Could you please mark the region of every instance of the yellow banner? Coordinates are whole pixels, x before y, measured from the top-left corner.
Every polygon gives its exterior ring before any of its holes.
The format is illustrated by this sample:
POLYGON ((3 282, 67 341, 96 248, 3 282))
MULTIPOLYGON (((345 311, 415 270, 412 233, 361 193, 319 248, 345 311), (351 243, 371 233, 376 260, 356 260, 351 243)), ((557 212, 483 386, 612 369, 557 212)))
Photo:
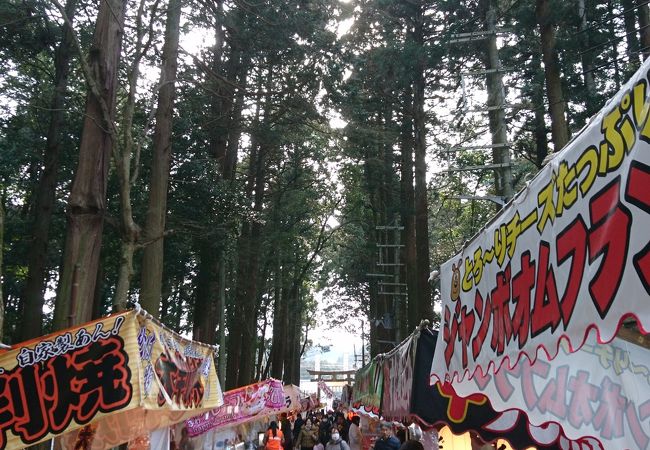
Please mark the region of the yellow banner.
POLYGON ((113 316, 26 342, 0 354, 0 449, 23 448, 119 411, 125 411, 138 406, 140 397, 139 384, 139 365, 131 363, 139 360, 135 317, 131 312, 113 316))
POLYGON ((168 425, 221 405, 223 397, 214 365, 213 347, 187 340, 134 310, 111 316, 20 344, 9 350, 0 353, 0 450, 22 448, 67 433, 62 442, 97 441, 112 445, 122 443, 142 432, 168 425))

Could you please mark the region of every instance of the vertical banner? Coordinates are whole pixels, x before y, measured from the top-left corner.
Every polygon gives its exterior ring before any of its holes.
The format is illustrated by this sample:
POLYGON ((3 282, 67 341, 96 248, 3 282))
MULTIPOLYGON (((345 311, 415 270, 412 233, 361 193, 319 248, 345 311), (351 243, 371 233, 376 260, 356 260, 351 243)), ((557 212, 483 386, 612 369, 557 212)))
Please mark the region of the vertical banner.
POLYGON ((214 349, 210 346, 188 340, 164 327, 145 314, 132 311, 127 314, 131 321, 132 334, 129 339, 133 349, 130 366, 137 374, 137 395, 133 397, 133 408, 101 418, 93 423, 92 436, 89 444, 88 432, 84 433, 74 431, 66 434, 62 440, 63 449, 75 449, 82 447, 87 450, 104 450, 130 441, 134 447, 138 445, 155 430, 164 428, 221 405, 223 398, 214 363, 214 349))
POLYGON ((442 324, 431 375, 434 379, 445 381, 496 371, 503 365, 511 367, 525 355, 533 361, 540 346, 552 358, 557 354, 560 339, 569 340, 572 350, 580 349, 588 329, 597 327, 601 343, 613 339, 623 318, 634 315, 645 332, 650 331, 650 143, 650 60, 646 60, 634 76, 568 145, 557 154, 538 174, 460 253, 441 266, 442 324))
POLYGON ((380 365, 377 361, 372 361, 365 366, 357 371, 355 375, 355 384, 353 392, 353 403, 356 408, 363 407, 367 411, 378 415, 381 408, 381 404, 383 391, 383 371, 380 365))
POLYGON ((214 364, 214 352, 212 347, 186 339, 162 327, 150 319, 138 316, 138 333, 137 338, 143 375, 142 384, 142 403, 145 408, 151 410, 162 408, 169 410, 211 409, 221 404, 223 397, 214 364))
POLYGON ((407 418, 410 412, 411 394, 413 384, 413 375, 415 360, 415 353, 417 346, 418 334, 414 334, 383 358, 383 383, 384 387, 382 397, 381 414, 385 419, 390 420, 400 421, 407 418))
MULTIPOLYGON (((0 354, 0 450, 21 448, 46 440, 70 430, 78 429, 105 416, 130 410, 138 406, 140 397, 139 384, 138 351, 136 336, 137 324, 133 313, 123 313, 26 342, 0 354)), ((84 427, 82 438, 92 440, 92 427, 84 427)))

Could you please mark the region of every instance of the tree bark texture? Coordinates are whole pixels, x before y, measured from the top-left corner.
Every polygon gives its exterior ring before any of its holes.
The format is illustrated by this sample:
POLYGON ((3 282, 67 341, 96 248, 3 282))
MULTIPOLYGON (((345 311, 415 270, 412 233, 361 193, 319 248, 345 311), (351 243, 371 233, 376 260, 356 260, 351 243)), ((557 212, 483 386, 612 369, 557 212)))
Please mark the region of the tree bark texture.
POLYGON ((166 220, 170 164, 172 147, 172 135, 173 115, 177 70, 180 30, 181 0, 169 0, 165 34, 165 42, 163 47, 160 86, 153 144, 153 156, 151 166, 151 175, 147 213, 146 213, 144 238, 146 243, 143 253, 140 301, 143 307, 154 316, 158 318, 161 298, 164 255, 164 236, 166 220))
POLYGON ((193 339, 202 342, 212 344, 216 343, 216 331, 219 307, 219 300, 218 296, 219 288, 218 282, 219 264, 218 252, 207 242, 203 240, 198 240, 199 269, 195 289, 195 293, 196 297, 194 301, 193 324, 193 339))
POLYGON ((590 115, 596 112, 597 108, 596 101, 596 97, 597 93, 593 70, 594 70, 593 61, 593 50, 590 50, 591 42, 589 32, 587 31, 588 25, 587 8, 586 10, 585 0, 578 0, 579 29, 582 52, 581 59, 584 82, 587 93, 585 104, 587 111, 590 115))
POLYGON ((554 151, 558 153, 568 142, 568 128, 565 115, 566 103, 564 99, 556 48, 554 25, 551 18, 549 0, 536 0, 536 15, 540 29, 542 53, 544 65, 547 94, 549 105, 549 109, 551 120, 552 139, 554 146, 554 151))
POLYGON ((283 378, 283 369, 286 333, 286 307, 284 303, 283 292, 283 282, 282 261, 281 252, 278 252, 274 278, 274 302, 273 325, 272 344, 270 356, 270 377, 280 380, 283 378))
POLYGON ((544 84, 544 74, 541 65, 541 56, 538 52, 534 52, 532 56, 531 65, 534 72, 534 82, 531 94, 531 99, 534 110, 535 161, 538 168, 541 168, 548 153, 548 142, 547 129, 545 119, 544 92, 543 88, 544 84))
MULTIPOLYGON (((238 377, 238 385, 243 386, 253 382, 254 352, 257 335, 257 315, 258 311, 257 298, 259 274, 260 250, 262 235, 262 224, 256 219, 250 225, 250 232, 249 241, 245 246, 245 252, 239 254, 240 258, 245 258, 246 269, 242 272, 238 271, 237 283, 238 301, 241 305, 243 313, 241 327, 241 346, 240 365, 238 377)), ((269 150, 265 144, 261 144, 255 167, 254 211, 259 215, 262 213, 266 182, 266 161, 269 150)))
POLYGON ((91 320, 93 297, 102 240, 103 223, 106 206, 107 175, 112 147, 115 143, 114 125, 106 121, 114 121, 118 73, 126 0, 104 0, 100 5, 93 42, 89 55, 89 64, 96 78, 101 98, 90 92, 87 97, 79 154, 79 160, 68 201, 66 243, 54 317, 54 329, 60 329, 70 325, 82 323, 91 320))
MULTIPOLYGON (((46 280, 46 270, 48 250, 49 231, 55 206, 55 198, 60 156, 62 144, 62 137, 61 130, 64 123, 64 110, 73 46, 72 30, 64 24, 62 31, 62 38, 55 52, 54 59, 55 68, 53 97, 51 103, 50 120, 47 133, 44 155, 44 168, 36 190, 35 198, 34 219, 31 234, 33 239, 28 250, 28 274, 23 294, 24 313, 20 336, 23 341, 42 335, 42 326, 43 320, 42 313, 46 280)), ((77 0, 68 0, 65 6, 66 14, 70 21, 74 20, 77 0)))
POLYGON ((4 269, 3 261, 4 257, 4 227, 5 217, 4 202, 0 198, 0 342, 2 342, 4 338, 4 332, 5 306, 3 291, 3 278, 2 276, 4 269))
POLYGON ((430 269, 427 184, 426 175, 427 168, 426 163, 426 118, 424 110, 425 98, 425 63, 422 7, 418 8, 415 19, 415 29, 413 35, 414 43, 421 49, 415 68, 413 86, 413 103, 415 151, 415 207, 416 217, 415 221, 416 231, 418 312, 421 319, 433 320, 433 311, 431 289, 428 280, 430 269))
POLYGON ((408 330, 412 330, 420 323, 419 311, 417 307, 417 283, 416 270, 417 266, 416 255, 416 246, 414 188, 414 142, 412 118, 411 112, 413 107, 411 91, 408 91, 404 99, 404 113, 402 119, 401 142, 401 183, 400 187, 401 207, 401 221, 403 228, 401 240, 404 246, 402 250, 403 270, 403 278, 406 282, 407 288, 407 318, 408 330))

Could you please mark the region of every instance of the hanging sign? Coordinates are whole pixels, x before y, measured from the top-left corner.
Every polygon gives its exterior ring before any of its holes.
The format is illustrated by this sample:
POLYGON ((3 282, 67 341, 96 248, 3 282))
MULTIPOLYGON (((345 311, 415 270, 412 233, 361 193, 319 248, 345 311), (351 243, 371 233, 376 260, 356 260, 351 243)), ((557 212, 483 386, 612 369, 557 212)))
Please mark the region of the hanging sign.
POLYGON ((541 346, 551 357, 556 355, 560 338, 566 337, 575 351, 582 345, 587 330, 592 327, 599 329, 601 342, 609 342, 615 335, 623 317, 635 314, 644 330, 650 329, 650 184, 650 59, 574 140, 549 162, 521 193, 458 254, 441 267, 442 324, 432 371, 433 379, 448 380, 499 368, 504 363, 512 368, 523 353, 533 360, 541 346))
POLYGON ((413 375, 415 355, 419 333, 412 335, 382 359, 383 379, 384 386, 382 400, 381 415, 387 420, 400 421, 404 420, 409 416, 411 401, 411 393, 413 385, 413 375))
POLYGON ((189 418, 185 423, 189 436, 194 437, 215 429, 235 426, 272 415, 301 409, 300 392, 296 386, 288 385, 283 387, 279 380, 269 379, 264 381, 225 392, 223 405, 206 413, 189 418))
POLYGON ((516 406, 526 414, 531 422, 541 425, 551 422, 559 423, 567 436, 575 439, 587 436, 595 437, 605 449, 646 450, 650 445, 650 350, 618 338, 607 344, 600 344, 592 331, 580 351, 570 354, 565 344, 551 362, 539 357, 533 364, 527 358, 510 370, 504 369, 486 376, 477 376, 454 385, 457 392, 464 396, 480 392, 488 396, 496 409, 503 410, 516 406))
MULTIPOLYGON (((79 430, 68 431, 60 441, 64 449, 104 450, 147 435, 152 431, 169 426, 204 411, 210 410, 222 404, 223 397, 215 368, 213 347, 188 340, 162 326, 148 316, 131 311, 97 322, 107 324, 123 322, 119 335, 123 337, 128 355, 127 367, 130 373, 133 394, 127 407, 87 420, 90 424, 79 430)), ((119 387, 121 370, 119 365, 111 369, 106 367, 100 378, 109 386, 119 387)))
MULTIPOLYGON (((431 362, 434 357, 434 350, 437 333, 427 330, 423 330, 418 340, 414 374, 411 414, 414 420, 426 430, 442 425, 448 425, 453 433, 458 435, 471 432, 479 434, 482 440, 489 442, 499 439, 506 439, 514 449, 523 449, 532 447, 542 450, 605 450, 595 438, 581 435, 573 440, 567 438, 558 424, 554 423, 537 426, 530 422, 525 414, 519 410, 496 410, 489 401, 492 397, 486 391, 487 397, 480 389, 463 391, 457 390, 459 383, 450 384, 437 382, 430 386, 428 382, 431 362)), ((508 408, 512 408, 512 402, 508 408)))
POLYGON ((332 390, 329 387, 323 380, 319 380, 318 383, 318 388, 323 391, 327 398, 333 398, 334 394, 332 390))
POLYGON ((355 373, 355 383, 353 393, 353 403, 356 408, 362 407, 375 414, 379 414, 383 390, 383 371, 381 365, 376 361, 371 361, 355 373))
POLYGON ((0 449, 25 447, 46 440, 67 430, 75 429, 104 416, 136 407, 139 402, 139 377, 135 319, 133 315, 121 314, 20 344, 14 348, 0 354, 0 449))

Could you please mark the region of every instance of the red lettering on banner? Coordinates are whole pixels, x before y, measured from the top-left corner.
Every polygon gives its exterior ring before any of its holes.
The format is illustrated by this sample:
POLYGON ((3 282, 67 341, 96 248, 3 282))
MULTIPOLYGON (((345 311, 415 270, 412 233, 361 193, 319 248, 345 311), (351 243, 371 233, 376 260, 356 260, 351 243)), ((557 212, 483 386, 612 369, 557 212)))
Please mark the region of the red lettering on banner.
POLYGON ((499 370, 494 376, 494 380, 497 391, 503 400, 507 401, 510 397, 515 391, 513 386, 508 378, 507 374, 510 372, 511 373, 516 371, 517 375, 521 371, 516 369, 520 367, 518 364, 512 371, 504 370, 499 370))
MULTIPOLYGON (((637 161, 632 161, 629 172, 626 188, 626 192, 625 196, 627 201, 643 210, 650 215, 650 189, 647 188, 650 186, 650 167, 637 161)), ((633 264, 641 282, 648 293, 650 293, 650 240, 633 258, 633 264)))
POLYGON ((569 390, 573 393, 569 407, 569 414, 568 419, 570 424, 574 427, 579 428, 584 424, 588 424, 592 422, 594 412, 591 406, 591 402, 595 402, 598 399, 599 387, 589 383, 589 373, 585 371, 579 371, 577 376, 569 378, 569 390))
POLYGON ((556 369, 556 375, 545 387, 538 402, 538 407, 540 411, 544 413, 548 411, 555 415, 556 417, 564 419, 567 414, 566 398, 569 369, 569 366, 561 366, 556 369))
POLYGON ((521 271, 512 279, 512 300, 515 305, 515 310, 512 318, 513 336, 517 336, 520 350, 527 343, 530 324, 531 304, 531 296, 532 290, 535 284, 535 264, 530 262, 530 252, 526 251, 521 256, 521 271))
POLYGON ((11 430, 26 444, 34 443, 50 433, 59 433, 69 426, 72 421, 82 425, 89 422, 99 412, 105 413, 122 409, 130 403, 132 394, 131 373, 128 367, 128 357, 124 350, 124 344, 121 337, 115 335, 105 339, 100 339, 88 345, 51 358, 47 361, 28 366, 15 368, 0 374, 0 450, 6 446, 7 431, 11 430))
POLYGON ((468 365, 468 351, 471 338, 473 333, 475 322, 475 315, 473 311, 467 313, 467 306, 463 306, 462 309, 459 330, 459 339, 462 344, 462 362, 464 368, 468 365))
POLYGON ((546 242, 541 240, 539 248, 539 259, 537 267, 537 288, 535 294, 535 299, 531 319, 531 335, 534 337, 550 327, 553 332, 560 323, 560 308, 557 289, 553 267, 549 263, 550 245, 546 242))
POLYGON ((452 318, 451 312, 448 306, 445 306, 444 319, 445 317, 443 332, 443 338, 446 344, 445 352, 444 353, 446 364, 449 365, 454 352, 456 340, 458 335, 458 328, 457 315, 460 310, 460 302, 456 302, 456 312, 452 318))
POLYGON ((601 393, 598 410, 597 410, 593 420, 594 428, 600 431, 600 435, 606 439, 619 438, 624 435, 623 415, 626 408, 626 398, 621 395, 621 386, 612 382, 609 377, 605 377, 601 385, 601 393))
POLYGON ((550 369, 550 365, 542 360, 538 359, 532 367, 528 364, 523 364, 520 372, 522 389, 525 402, 528 408, 532 410, 536 405, 539 399, 539 396, 535 387, 534 376, 537 375, 543 379, 547 379, 550 369))
POLYGON ((509 309, 510 297, 510 289, 511 269, 509 263, 504 272, 499 272, 496 277, 497 281, 497 286, 492 291, 491 301, 492 303, 492 324, 493 322, 491 345, 492 349, 499 355, 503 354, 506 346, 510 341, 512 337, 512 326, 509 309))
POLYGON ((628 404, 625 413, 630 430, 633 437, 639 448, 643 449, 647 448, 647 447, 650 442, 650 437, 647 436, 644 431, 641 422, 640 422, 634 402, 628 402, 628 404))
POLYGON ((562 265, 567 259, 571 258, 571 263, 567 285, 561 300, 561 306, 562 320, 565 327, 569 324, 571 318, 576 304, 584 273, 585 264, 587 249, 587 228, 581 216, 578 216, 571 224, 560 233, 557 239, 556 247, 558 267, 562 265))
POLYGON ((639 407, 639 413, 641 420, 646 420, 649 416, 650 418, 650 400, 649 400, 645 402, 639 407))
POLYGON ((483 347, 483 344, 487 338, 491 316, 492 309, 490 296, 484 301, 479 291, 476 289, 475 300, 475 308, 481 324, 476 335, 472 341, 472 345, 473 359, 477 359, 483 347))
POLYGON ((589 235, 589 261, 591 265, 602 254, 603 259, 594 278, 588 286, 595 306, 602 319, 605 317, 611 306, 620 285, 624 271, 632 219, 629 211, 620 201, 620 175, 600 191, 590 200, 590 213, 592 225, 589 235))

